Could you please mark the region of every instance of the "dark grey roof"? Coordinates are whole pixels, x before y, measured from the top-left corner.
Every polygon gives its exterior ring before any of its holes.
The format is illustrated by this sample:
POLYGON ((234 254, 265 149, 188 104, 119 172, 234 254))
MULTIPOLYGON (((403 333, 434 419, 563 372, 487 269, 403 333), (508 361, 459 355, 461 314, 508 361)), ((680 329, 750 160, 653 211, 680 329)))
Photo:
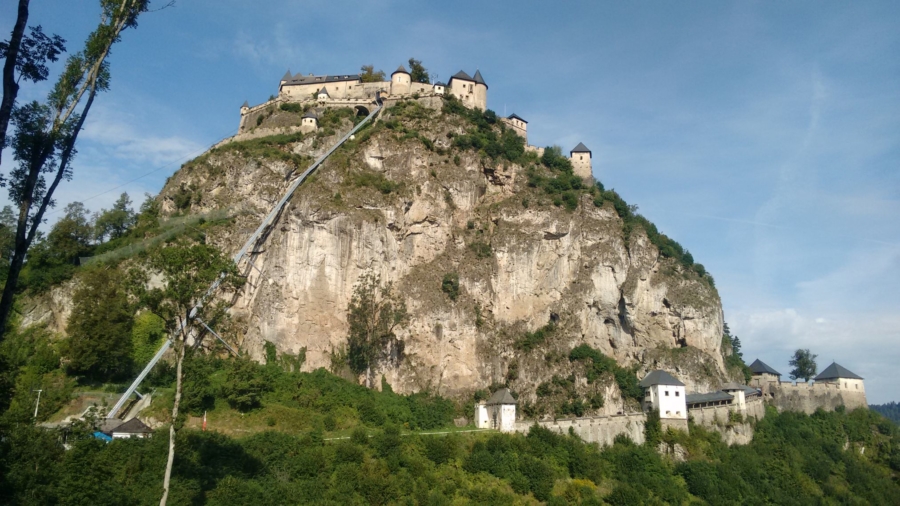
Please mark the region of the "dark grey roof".
POLYGON ((755 395, 759 395, 760 393, 759 389, 748 386, 744 386, 743 388, 745 393, 745 398, 746 396, 755 395))
POLYGON ((509 404, 517 404, 517 402, 512 396, 508 388, 502 388, 494 393, 489 399, 486 403, 486 405, 509 404))
POLYGON ((115 428, 112 432, 117 433, 126 433, 133 434, 150 433, 153 431, 149 427, 137 418, 133 418, 115 428))
POLYGON ((486 88, 488 87, 483 78, 480 72, 480 70, 476 70, 476 72, 473 78, 476 83, 479 84, 483 84, 486 88))
POLYGON ((517 119, 527 124, 528 122, 519 116, 514 113, 510 115, 509 114, 508 119, 517 119))
POLYGON ((434 83, 434 86, 446 86, 446 84, 439 81, 434 83))
POLYGON ((817 376, 813 379, 817 381, 840 378, 843 379, 864 379, 835 362, 834 362, 824 370, 817 376))
POLYGON ((452 76, 451 76, 450 80, 456 79, 470 81, 474 82, 473 78, 464 72, 464 71, 461 70, 452 76))
POLYGON ((285 74, 282 78, 281 80, 284 81, 288 81, 292 79, 292 74, 291 74, 289 69, 288 69, 285 74))
POLYGON ((647 374, 647 375, 640 383, 640 387, 649 387, 655 385, 664 385, 685 386, 684 384, 665 371, 659 370, 654 370, 647 374))
POLYGON ((298 74, 285 83, 285 85, 301 85, 327 83, 351 81, 358 81, 360 78, 358 74, 350 75, 303 76, 298 74))
POLYGON ((744 386, 737 383, 731 382, 724 384, 721 389, 722 391, 737 390, 743 390, 744 386))
POLYGON ((302 120, 304 118, 312 118, 317 120, 317 116, 314 111, 311 110, 307 112, 302 116, 302 120))
POLYGON ((686 404, 690 405, 693 404, 709 402, 728 401, 733 401, 733 396, 723 391, 716 391, 716 392, 697 394, 690 394, 686 396, 686 404))
POLYGON ((755 374, 771 374, 781 376, 781 374, 757 358, 749 367, 750 371, 755 374))
POLYGON ((330 97, 330 95, 328 93, 326 88, 324 87, 322 87, 322 88, 318 90, 317 95, 321 94, 325 94, 325 95, 330 97))
POLYGON ((247 101, 245 101, 241 107, 242 108, 249 108, 249 105, 247 101))
POLYGON ((408 74, 408 73, 403 65, 401 64, 396 71, 394 71, 391 75, 398 73, 404 73, 408 74))
POLYGON ((574 148, 570 151, 570 153, 583 152, 591 153, 590 149, 587 148, 583 143, 579 142, 579 144, 574 148))
POLYGON ((103 420, 99 427, 100 432, 110 434, 117 428, 123 424, 123 420, 116 418, 103 420))

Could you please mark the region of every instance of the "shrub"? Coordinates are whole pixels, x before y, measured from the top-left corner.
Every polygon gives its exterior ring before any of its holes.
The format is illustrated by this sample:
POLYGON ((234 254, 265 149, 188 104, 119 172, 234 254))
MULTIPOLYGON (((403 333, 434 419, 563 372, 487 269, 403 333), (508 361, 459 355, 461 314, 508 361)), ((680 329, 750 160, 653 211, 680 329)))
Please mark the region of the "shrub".
POLYGON ((456 301, 459 294, 459 278, 457 273, 454 272, 445 274, 443 278, 441 288, 443 292, 447 294, 452 301, 456 301))
POLYGON ((477 258, 488 258, 492 256, 492 249, 490 245, 486 243, 480 241, 475 241, 468 246, 470 250, 474 252, 477 258))

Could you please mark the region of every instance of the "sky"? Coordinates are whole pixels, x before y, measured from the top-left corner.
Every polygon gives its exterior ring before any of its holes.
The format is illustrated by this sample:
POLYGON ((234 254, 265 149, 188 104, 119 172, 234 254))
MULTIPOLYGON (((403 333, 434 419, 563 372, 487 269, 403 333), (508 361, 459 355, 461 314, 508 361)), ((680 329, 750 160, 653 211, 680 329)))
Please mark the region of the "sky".
MULTIPOLYGON (((143 14, 136 29, 126 31, 111 55, 112 88, 96 100, 79 141, 74 178, 58 191, 59 208, 76 199, 95 211, 108 206, 125 190, 139 204, 145 192, 155 194, 178 167, 219 140, 236 133, 241 103, 259 104, 275 93, 283 73, 348 74, 369 63, 389 73, 414 56, 442 81, 461 69, 471 74, 478 68, 489 86, 488 107, 501 114, 515 113, 528 120, 529 142, 537 146, 560 145, 567 151, 582 141, 593 151, 593 174, 689 250, 714 275, 729 326, 740 337, 746 362, 759 358, 787 376, 792 351, 804 347, 817 354, 820 371, 834 360, 865 378, 869 403, 900 401, 900 125, 900 2, 754 1, 635 2, 459 1, 451 2, 344 0, 315 1, 177 0, 173 7, 143 14)), ((97 0, 32 0, 30 23, 67 38, 70 51, 78 49, 98 18, 97 0)), ((9 34, 15 16, 15 1, 0 4, 0 33, 9 34)), ((23 86, 19 102, 45 98, 50 84, 23 86)), ((12 157, 5 153, 0 173, 11 170, 12 157)))

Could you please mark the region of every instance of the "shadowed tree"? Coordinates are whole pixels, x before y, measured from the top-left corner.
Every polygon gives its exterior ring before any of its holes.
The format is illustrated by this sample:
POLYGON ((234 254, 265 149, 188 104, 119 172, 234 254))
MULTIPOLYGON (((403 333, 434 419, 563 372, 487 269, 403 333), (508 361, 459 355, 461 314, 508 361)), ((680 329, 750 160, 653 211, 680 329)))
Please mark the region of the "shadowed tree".
POLYGON ((417 83, 430 83, 430 77, 426 68, 422 65, 421 61, 411 58, 408 61, 410 68, 410 77, 412 82, 417 83))
POLYGON ((100 212, 95 221, 95 236, 97 240, 102 242, 105 238, 112 240, 122 237, 135 222, 136 216, 134 212, 131 208, 132 202, 127 193, 122 193, 111 209, 108 210, 104 209, 100 212))
POLYGON ((361 67, 360 80, 362 82, 381 82, 385 81, 386 76, 383 70, 374 71, 374 65, 364 65, 361 67))
POLYGON ((788 376, 793 380, 801 378, 807 381, 812 378, 817 374, 817 365, 815 360, 818 356, 811 353, 809 349, 797 349, 788 364, 793 367, 788 376))
MULTIPOLYGON (((53 195, 61 181, 71 179, 72 173, 70 163, 75 153, 75 143, 97 93, 108 89, 110 77, 107 56, 125 28, 137 27, 137 17, 148 9, 149 0, 100 0, 101 18, 97 28, 88 36, 83 50, 70 56, 58 80, 45 103, 34 101, 14 109, 11 116, 16 129, 10 145, 18 165, 9 172, 9 200, 18 208, 14 250, 0 303, 0 337, 6 327, 12 307, 17 284, 27 252, 36 236, 46 210, 54 205, 53 195)), ((8 56, 15 53, 12 39, 7 49, 8 56)), ((16 66, 21 59, 23 44, 19 44, 16 66)))

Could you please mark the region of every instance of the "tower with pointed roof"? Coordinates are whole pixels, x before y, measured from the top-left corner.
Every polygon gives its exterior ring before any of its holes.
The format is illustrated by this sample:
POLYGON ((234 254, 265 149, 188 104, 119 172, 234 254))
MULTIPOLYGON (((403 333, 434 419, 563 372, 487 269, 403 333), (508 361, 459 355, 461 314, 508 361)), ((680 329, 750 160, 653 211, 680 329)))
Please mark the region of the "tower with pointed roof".
POLYGON ((640 383, 645 393, 642 405, 644 411, 659 410, 660 419, 664 427, 671 427, 687 431, 687 420, 688 412, 687 408, 685 384, 680 381, 664 370, 655 370, 648 373, 640 383))
POLYGON ((494 429, 503 432, 511 432, 515 431, 516 409, 517 402, 507 387, 496 391, 486 402, 482 401, 476 404, 475 409, 475 424, 477 428, 494 429))
POLYGON ((837 385, 839 389, 862 394, 865 394, 863 378, 835 362, 833 363, 816 376, 813 380, 817 383, 825 383, 837 385))
POLYGON ((592 153, 583 143, 579 142, 577 146, 570 151, 570 160, 572 164, 574 173, 578 176, 586 180, 592 178, 592 161, 591 163, 592 153))
POLYGON ((391 95, 404 95, 410 93, 411 75, 406 70, 404 66, 401 64, 396 71, 391 74, 391 89, 390 91, 391 95))
POLYGON ((476 70, 475 77, 470 76, 465 72, 461 70, 449 78, 448 86, 451 94, 461 101, 468 107, 486 110, 487 92, 487 86, 480 72, 476 70))

